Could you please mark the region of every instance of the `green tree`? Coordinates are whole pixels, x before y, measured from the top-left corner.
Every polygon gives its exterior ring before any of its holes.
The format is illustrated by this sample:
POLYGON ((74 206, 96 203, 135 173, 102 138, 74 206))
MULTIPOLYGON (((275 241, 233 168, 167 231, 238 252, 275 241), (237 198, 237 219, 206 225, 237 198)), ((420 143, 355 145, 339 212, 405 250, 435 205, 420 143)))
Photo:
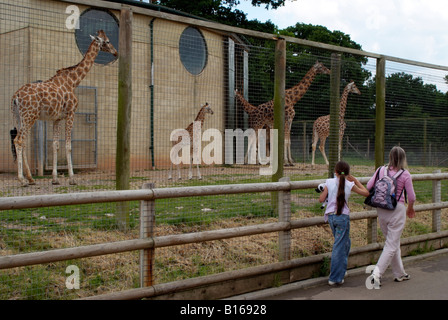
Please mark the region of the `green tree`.
MULTIPOLYGON (((194 1, 176 0, 157 0, 152 3, 161 5, 216 22, 269 33, 274 32, 275 28, 271 21, 261 22, 256 19, 252 20, 247 20, 247 14, 236 8, 240 4, 240 0, 198 0, 194 1)), ((252 0, 251 2, 253 6, 257 6, 264 5, 266 9, 277 9, 285 4, 286 0, 252 0)))
MULTIPOLYGON (((393 144, 399 144, 406 149, 412 150, 417 146, 432 145, 432 147, 440 151, 447 150, 447 145, 448 123, 445 118, 448 111, 448 102, 446 94, 439 91, 435 85, 431 84, 425 84, 422 78, 418 77, 402 72, 389 75, 386 79, 386 128, 387 134, 386 143, 393 144)), ((375 81, 370 81, 368 84, 372 93, 375 89, 375 81)))

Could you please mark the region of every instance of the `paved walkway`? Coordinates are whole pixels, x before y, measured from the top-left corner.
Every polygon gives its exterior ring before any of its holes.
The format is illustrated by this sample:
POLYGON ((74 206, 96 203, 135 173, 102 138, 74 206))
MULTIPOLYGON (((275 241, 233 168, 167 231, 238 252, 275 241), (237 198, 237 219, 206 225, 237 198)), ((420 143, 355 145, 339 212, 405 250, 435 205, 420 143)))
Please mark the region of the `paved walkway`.
POLYGON ((269 300, 448 300, 448 249, 437 250, 437 251, 422 255, 413 257, 408 257, 403 259, 406 272, 412 276, 410 280, 398 283, 393 281, 393 276, 389 268, 383 278, 381 289, 367 289, 365 282, 369 274, 365 273, 366 268, 361 268, 348 271, 344 284, 335 287, 331 287, 327 284, 328 278, 319 278, 302 281, 276 288, 268 289, 231 298, 237 300, 241 299, 254 300, 260 299, 269 300))

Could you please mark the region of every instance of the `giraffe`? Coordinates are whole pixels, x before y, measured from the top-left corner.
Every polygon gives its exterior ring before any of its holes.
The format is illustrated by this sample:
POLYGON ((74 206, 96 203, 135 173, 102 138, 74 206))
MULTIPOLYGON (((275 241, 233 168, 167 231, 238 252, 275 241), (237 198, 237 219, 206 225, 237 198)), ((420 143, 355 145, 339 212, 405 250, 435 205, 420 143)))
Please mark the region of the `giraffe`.
MULTIPOLYGON (((202 129, 206 114, 210 114, 213 115, 213 111, 207 101, 201 108, 198 113, 194 121, 194 122, 190 123, 186 129, 185 129, 188 133, 189 137, 188 141, 183 141, 180 135, 177 141, 172 141, 172 146, 176 145, 180 143, 185 145, 185 146, 189 145, 190 147, 189 175, 187 178, 192 179, 193 175, 192 172, 193 154, 194 156, 193 145, 193 140, 194 136, 193 134, 194 126, 195 122, 200 123, 200 129, 202 129)), ((172 178, 172 170, 173 162, 171 161, 170 165, 170 169, 168 179, 171 180, 172 178)), ((202 179, 199 168, 199 164, 197 162, 197 171, 198 179, 202 179)), ((181 179, 181 175, 179 165, 177 165, 178 179, 181 179)), ((171 152, 174 150, 172 148, 171 152)))
POLYGON ((59 141, 61 121, 65 119, 65 135, 66 153, 69 177, 69 182, 72 186, 76 184, 74 177, 71 158, 71 132, 73 125, 75 112, 78 105, 78 100, 74 93, 75 89, 85 77, 93 65, 99 51, 108 52, 118 57, 117 51, 110 42, 103 30, 99 30, 96 36, 91 36, 92 41, 82 60, 77 65, 57 70, 55 75, 46 81, 30 83, 23 86, 14 93, 11 103, 11 109, 17 130, 17 135, 14 140, 15 155, 13 151, 14 160, 18 162, 18 178, 23 187, 35 184, 28 165, 25 149, 26 145, 26 140, 31 129, 36 120, 53 121, 53 160, 52 183, 55 185, 59 184, 57 173, 57 154, 59 147, 59 141), (23 174, 24 169, 26 180, 23 174))
MULTIPOLYGON (((249 128, 255 128, 256 124, 254 123, 255 117, 251 116, 252 114, 257 112, 257 107, 249 103, 241 94, 238 90, 235 90, 235 96, 239 102, 243 107, 244 111, 248 114, 248 122, 249 128)), ((244 163, 249 163, 248 158, 250 156, 252 160, 256 158, 256 157, 252 155, 256 155, 257 151, 257 133, 254 134, 249 136, 248 145, 248 149, 246 153, 244 163)), ((265 125, 264 129, 267 129, 265 125)), ((269 150, 269 148, 266 149, 269 150)))
MULTIPOLYGON (((291 141, 290 137, 292 122, 295 115, 294 105, 303 97, 311 85, 317 74, 330 74, 330 70, 325 67, 321 62, 316 61, 300 82, 291 88, 285 90, 285 128, 284 132, 285 138, 285 144, 284 153, 285 165, 294 166, 294 161, 291 155, 291 141)), ((274 101, 271 100, 255 107, 251 105, 241 95, 237 95, 237 97, 243 106, 244 110, 249 114, 249 124, 251 128, 255 130, 255 134, 258 134, 259 129, 267 128, 268 130, 273 129, 274 117, 274 101)), ((250 139, 249 142, 255 144, 257 139, 250 139)), ((247 147, 256 150, 256 146, 251 146, 247 147)))
MULTIPOLYGON (((319 148, 324 158, 327 165, 329 165, 329 163, 325 153, 325 141, 329 135, 330 127, 330 115, 325 115, 317 118, 313 125, 313 131, 312 154, 312 169, 315 165, 315 154, 317 143, 320 138, 320 143, 319 148)), ((346 108, 347 101, 349 93, 361 94, 361 93, 352 80, 345 88, 341 97, 340 103, 339 118, 339 131, 338 154, 338 159, 340 160, 342 144, 342 140, 344 135, 346 124, 344 120, 346 108)))

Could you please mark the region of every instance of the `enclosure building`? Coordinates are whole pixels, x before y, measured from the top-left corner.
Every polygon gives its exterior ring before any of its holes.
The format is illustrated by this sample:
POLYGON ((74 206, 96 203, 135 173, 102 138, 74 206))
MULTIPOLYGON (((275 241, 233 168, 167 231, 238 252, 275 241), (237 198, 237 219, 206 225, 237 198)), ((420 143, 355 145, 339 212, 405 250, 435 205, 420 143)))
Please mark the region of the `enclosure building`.
MULTIPOLYGON (((133 170, 157 169, 168 167, 171 146, 170 135, 174 129, 184 129, 194 120, 201 107, 207 102, 214 112, 204 120, 203 131, 210 127, 224 132, 224 128, 234 128, 244 126, 244 114, 242 110, 236 110, 233 96, 235 74, 247 72, 247 54, 244 50, 236 49, 234 43, 242 41, 235 35, 192 26, 182 21, 187 15, 150 4, 141 4, 132 11, 132 97, 131 166, 133 170), (179 22, 152 17, 151 12, 165 12, 179 15, 179 22)), ((81 61, 91 41, 90 35, 95 35, 98 30, 104 30, 115 48, 120 51, 118 40, 120 9, 124 2, 20 0, 0 2, 0 21, 0 116, 3 129, 0 133, 0 149, 3 155, 0 160, 0 172, 13 172, 17 169, 12 157, 10 131, 15 125, 10 111, 11 98, 16 90, 25 84, 49 79, 60 69, 75 65, 81 61)), ((72 155, 74 168, 113 169, 115 165, 118 87, 118 60, 109 53, 100 52, 92 68, 76 89, 79 102, 72 134, 72 155)), ((33 172, 52 170, 52 122, 36 121, 27 145, 28 158, 33 172)), ((62 133, 58 161, 60 169, 66 165, 64 137, 62 133)))

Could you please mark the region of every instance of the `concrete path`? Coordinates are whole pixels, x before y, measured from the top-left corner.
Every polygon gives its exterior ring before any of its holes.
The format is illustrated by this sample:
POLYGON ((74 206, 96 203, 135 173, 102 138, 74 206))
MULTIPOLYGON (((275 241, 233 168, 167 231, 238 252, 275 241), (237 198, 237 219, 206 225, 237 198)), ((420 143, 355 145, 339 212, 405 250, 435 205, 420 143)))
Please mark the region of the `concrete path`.
POLYGON ((411 276, 411 280, 395 283, 390 268, 383 277, 380 289, 368 289, 366 286, 366 280, 370 274, 365 273, 366 268, 361 268, 348 271, 344 284, 337 286, 329 286, 327 277, 302 281, 276 288, 269 289, 230 298, 230 300, 256 300, 260 299, 267 300, 448 300, 448 249, 444 249, 433 252, 413 257, 408 257, 403 259, 406 272, 411 276))

